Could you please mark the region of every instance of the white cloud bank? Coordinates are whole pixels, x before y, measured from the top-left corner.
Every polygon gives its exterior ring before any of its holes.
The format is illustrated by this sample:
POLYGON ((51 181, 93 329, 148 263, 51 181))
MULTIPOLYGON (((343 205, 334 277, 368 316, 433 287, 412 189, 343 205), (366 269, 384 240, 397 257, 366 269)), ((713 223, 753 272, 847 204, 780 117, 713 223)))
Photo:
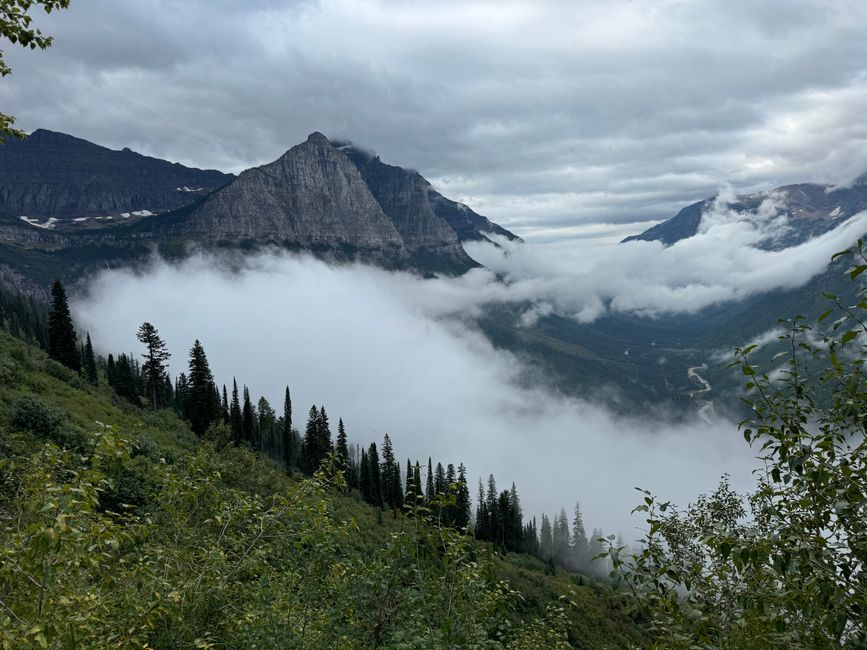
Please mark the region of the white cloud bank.
MULTIPOLYGON (((173 352, 172 373, 184 370, 187 351, 196 337, 203 343, 218 381, 230 384, 233 375, 250 385, 252 395, 263 394, 279 406, 284 384, 290 384, 300 427, 311 403, 323 403, 334 421, 342 416, 353 441, 366 443, 390 433, 401 458, 467 463, 472 481, 491 472, 503 483, 516 481, 528 516, 582 502, 587 525, 630 533, 629 512, 637 499, 632 487, 638 484, 682 502, 712 487, 723 472, 730 472, 741 485, 747 480, 752 455, 734 426, 727 422, 671 427, 663 423, 618 420, 597 406, 517 384, 521 366, 511 355, 493 349, 486 339, 458 318, 441 316, 452 308, 449 284, 359 266, 333 267, 307 257, 269 256, 256 259, 248 270, 235 275, 215 270, 211 260, 198 257, 179 266, 157 263, 145 275, 125 271, 105 272, 92 283, 90 297, 73 305, 77 318, 103 350, 139 350, 134 331, 146 319, 157 326, 173 352)), ((465 293, 471 279, 463 281, 457 293, 465 293)))

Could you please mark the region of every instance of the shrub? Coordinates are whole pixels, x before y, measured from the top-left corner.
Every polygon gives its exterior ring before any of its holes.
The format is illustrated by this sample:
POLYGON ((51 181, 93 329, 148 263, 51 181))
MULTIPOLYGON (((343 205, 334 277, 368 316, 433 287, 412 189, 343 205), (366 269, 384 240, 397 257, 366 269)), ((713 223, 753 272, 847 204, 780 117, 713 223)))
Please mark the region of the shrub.
POLYGON ((50 438, 54 437, 63 421, 64 415, 60 410, 47 404, 37 397, 30 395, 22 395, 13 404, 11 414, 11 424, 17 428, 31 431, 41 436, 50 438))

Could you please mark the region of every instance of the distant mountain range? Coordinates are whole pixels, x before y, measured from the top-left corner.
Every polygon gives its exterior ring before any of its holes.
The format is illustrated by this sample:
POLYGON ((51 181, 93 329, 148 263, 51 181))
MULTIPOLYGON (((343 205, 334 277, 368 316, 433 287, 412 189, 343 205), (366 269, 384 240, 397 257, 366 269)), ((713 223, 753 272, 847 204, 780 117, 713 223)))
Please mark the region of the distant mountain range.
MULTIPOLYGON (((770 199, 785 212, 788 218, 788 229, 780 236, 767 243, 767 248, 780 249, 799 244, 811 238, 833 229, 852 216, 867 209, 867 174, 863 174, 848 187, 838 187, 809 183, 781 186, 773 190, 737 196, 735 201, 728 204, 728 208, 739 213, 756 211, 765 200, 770 199)), ((639 240, 658 241, 668 245, 697 234, 703 214, 714 205, 717 197, 710 197, 681 209, 674 217, 662 222, 639 234, 625 238, 623 242, 639 240)))
POLYGON ((72 281, 90 269, 133 263, 147 256, 155 246, 170 256, 182 255, 184 249, 210 247, 249 249, 273 246, 289 250, 305 250, 329 259, 359 260, 391 268, 428 273, 460 274, 477 265, 464 250, 461 242, 499 236, 515 241, 518 237, 464 205, 442 196, 417 172, 385 164, 378 157, 347 142, 332 142, 317 132, 273 162, 235 175, 196 169, 123 150, 118 152, 65 134, 38 129, 24 141, 10 140, 0 147, 0 280, 21 291, 45 295, 50 274, 72 281))

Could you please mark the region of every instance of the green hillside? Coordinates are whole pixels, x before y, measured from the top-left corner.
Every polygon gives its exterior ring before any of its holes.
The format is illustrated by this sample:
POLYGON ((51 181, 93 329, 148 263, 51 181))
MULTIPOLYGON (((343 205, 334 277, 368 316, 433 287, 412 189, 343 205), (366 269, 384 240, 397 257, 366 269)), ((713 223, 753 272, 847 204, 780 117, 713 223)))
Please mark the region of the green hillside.
POLYGON ((526 555, 499 556, 489 546, 429 520, 425 509, 394 518, 366 505, 327 474, 291 479, 271 461, 244 448, 198 438, 171 410, 149 412, 120 399, 104 382, 94 387, 35 348, 0 331, 0 630, 0 645, 5 648, 86 648, 131 647, 170 648, 427 648, 450 647, 523 648, 620 648, 643 645, 642 635, 608 587, 567 571, 548 576, 542 563, 526 555))

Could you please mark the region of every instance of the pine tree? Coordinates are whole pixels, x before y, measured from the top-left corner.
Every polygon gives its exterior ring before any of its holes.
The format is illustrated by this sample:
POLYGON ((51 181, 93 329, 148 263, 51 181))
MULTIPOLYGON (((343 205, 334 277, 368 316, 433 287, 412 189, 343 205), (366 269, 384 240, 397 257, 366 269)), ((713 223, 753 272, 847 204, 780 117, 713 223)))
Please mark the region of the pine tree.
POLYGON ((255 415, 250 396, 248 387, 244 384, 243 389, 242 422, 242 438, 244 442, 252 448, 255 448, 255 439, 256 435, 255 426, 255 415))
POLYGON ((432 501, 435 495, 433 472, 433 468, 431 458, 429 457, 425 494, 426 502, 429 503, 432 501))
POLYGON ((185 416, 186 410, 186 400, 188 393, 189 384, 185 373, 181 372, 177 379, 175 390, 175 409, 180 415, 185 416))
POLYGON ((224 424, 229 425, 230 423, 230 410, 228 398, 227 389, 224 383, 222 387, 221 411, 223 422, 224 424))
POLYGON ((291 467, 295 451, 293 448, 292 423, 292 408, 290 390, 287 384, 285 389, 282 427, 281 436, 282 434, 283 461, 287 471, 291 471, 291 467))
POLYGON ((389 436, 386 433, 384 437, 381 470, 383 497, 386 505, 393 510, 394 517, 397 517, 397 511, 403 507, 403 491, 401 481, 399 465, 395 459, 392 444, 389 436))
POLYGON ((441 463, 438 462, 435 470, 434 487, 435 494, 444 495, 447 491, 447 486, 444 469, 441 463))
POLYGON ((483 484, 480 476, 478 488, 478 502, 476 514, 475 531, 475 535, 478 539, 485 540, 489 539, 489 518, 487 510, 487 504, 483 484))
POLYGON ((523 552, 523 515, 516 487, 513 481, 509 494, 509 504, 510 508, 509 517, 509 527, 507 534, 511 550, 523 552))
POLYGON ((98 385, 98 377, 96 361, 89 333, 86 334, 86 343, 84 347, 84 353, 82 357, 83 363, 83 375, 88 382, 94 385, 98 385))
POLYGON ((48 317, 48 353, 51 358, 65 366, 77 372, 81 372, 81 361, 77 347, 75 330, 72 321, 65 289, 58 279, 51 286, 52 304, 48 317))
POLYGON ((215 402, 215 388, 213 378, 204 349, 198 338, 194 343, 189 354, 189 372, 187 393, 185 401, 185 411, 193 432, 200 436, 204 435, 211 423, 215 421, 218 411, 219 402, 215 402))
POLYGON ((415 496, 415 480, 413 474, 413 469, 409 458, 407 458, 406 466, 405 485, 405 502, 411 505, 415 505, 416 501, 415 496))
POLYGON ((583 521, 580 503, 576 502, 574 513, 572 533, 572 554, 575 568, 582 569, 586 567, 589 563, 588 552, 589 548, 583 521))
POLYGON ((359 473, 359 490, 364 501, 370 503, 371 501, 371 484, 369 466, 367 454, 362 448, 359 473))
POLYGON ((156 410, 159 405, 159 395, 163 382, 163 378, 166 371, 166 362, 171 356, 157 330, 150 322, 144 322, 140 327, 137 334, 138 340, 146 346, 146 351, 142 356, 146 359, 143 368, 146 378, 147 392, 150 396, 151 410, 156 410))
POLYGON ((383 508, 383 499, 382 482, 380 470, 379 454, 375 443, 371 443, 367 452, 368 468, 370 476, 370 503, 376 507, 383 508))
POLYGON ((232 433, 232 437, 233 441, 236 445, 240 445, 243 440, 243 423, 237 381, 233 377, 233 388, 230 407, 230 426, 232 433))
POLYGON ((115 367, 113 388, 119 396, 140 407, 133 368, 128 356, 121 352, 115 367))
POLYGON ((321 460, 319 453, 319 437, 320 415, 317 407, 314 404, 309 411, 302 447, 304 460, 303 469, 306 473, 312 475, 319 467, 321 460))
POLYGON ((340 418, 338 424, 338 431, 337 442, 335 451, 336 455, 336 460, 340 471, 343 473, 347 488, 350 487, 349 475, 350 471, 349 458, 349 454, 347 438, 342 418, 340 418))
POLYGON ((540 556, 543 561, 553 560, 553 533, 551 524, 547 515, 543 514, 542 519, 540 535, 540 556))
POLYGON ((317 427, 318 445, 318 452, 320 456, 320 464, 333 450, 332 437, 330 429, 329 419, 323 406, 320 405, 319 412, 319 418, 317 427))
POLYGON ((466 469, 462 462, 458 468, 458 486, 454 522, 454 526, 459 529, 464 530, 469 525, 471 513, 471 504, 466 475, 466 469))
POLYGON ((115 385, 114 384, 116 365, 115 360, 111 352, 108 356, 106 368, 106 375, 107 383, 111 386, 115 385))
POLYGON ((554 560, 559 566, 566 567, 570 566, 569 559, 570 538, 569 525, 565 510, 561 509, 560 514, 556 516, 553 525, 553 545, 552 552, 554 560))
POLYGON ((266 398, 263 396, 258 400, 256 410, 257 418, 255 430, 254 449, 270 454, 273 450, 274 445, 273 438, 273 431, 276 424, 276 415, 270 404, 266 398))

